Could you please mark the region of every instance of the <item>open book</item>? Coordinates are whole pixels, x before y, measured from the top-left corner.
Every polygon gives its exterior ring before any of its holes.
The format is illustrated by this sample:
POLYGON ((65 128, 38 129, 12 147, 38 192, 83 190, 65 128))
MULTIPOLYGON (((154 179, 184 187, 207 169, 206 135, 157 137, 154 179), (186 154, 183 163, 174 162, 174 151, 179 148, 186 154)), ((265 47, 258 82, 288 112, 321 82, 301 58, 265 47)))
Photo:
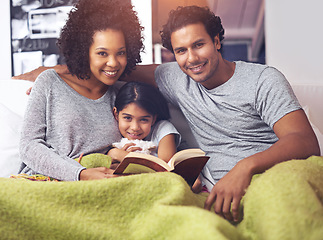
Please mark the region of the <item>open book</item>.
POLYGON ((166 171, 173 172, 182 176, 186 180, 189 185, 192 185, 210 157, 204 155, 206 153, 199 149, 186 149, 175 153, 168 163, 161 159, 155 156, 136 152, 130 152, 118 166, 115 170, 113 174, 137 174, 141 173, 162 172, 166 171))

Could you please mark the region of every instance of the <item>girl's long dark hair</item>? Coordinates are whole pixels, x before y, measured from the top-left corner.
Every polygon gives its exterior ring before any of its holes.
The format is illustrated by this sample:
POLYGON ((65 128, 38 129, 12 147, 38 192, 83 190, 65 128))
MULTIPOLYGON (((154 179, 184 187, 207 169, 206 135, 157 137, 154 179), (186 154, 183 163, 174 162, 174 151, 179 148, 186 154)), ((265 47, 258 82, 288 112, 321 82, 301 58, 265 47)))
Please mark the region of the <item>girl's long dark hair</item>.
POLYGON ((123 110, 128 104, 133 103, 137 104, 140 107, 146 110, 150 114, 156 117, 156 123, 160 120, 169 120, 170 116, 168 105, 166 100, 158 89, 148 84, 137 82, 128 82, 120 89, 116 97, 115 106, 118 112, 123 110))

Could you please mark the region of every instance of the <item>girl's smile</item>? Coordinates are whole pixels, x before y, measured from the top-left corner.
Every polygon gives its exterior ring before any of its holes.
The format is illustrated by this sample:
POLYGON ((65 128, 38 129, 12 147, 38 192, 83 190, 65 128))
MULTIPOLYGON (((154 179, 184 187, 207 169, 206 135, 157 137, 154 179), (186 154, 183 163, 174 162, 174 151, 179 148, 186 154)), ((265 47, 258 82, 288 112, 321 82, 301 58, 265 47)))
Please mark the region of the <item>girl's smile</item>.
POLYGON ((118 113, 116 108, 114 108, 114 114, 117 120, 119 125, 119 129, 122 136, 130 140, 134 140, 137 139, 141 140, 148 136, 151 130, 152 125, 155 123, 156 117, 150 114, 145 110, 134 103, 130 103, 120 111, 118 113))

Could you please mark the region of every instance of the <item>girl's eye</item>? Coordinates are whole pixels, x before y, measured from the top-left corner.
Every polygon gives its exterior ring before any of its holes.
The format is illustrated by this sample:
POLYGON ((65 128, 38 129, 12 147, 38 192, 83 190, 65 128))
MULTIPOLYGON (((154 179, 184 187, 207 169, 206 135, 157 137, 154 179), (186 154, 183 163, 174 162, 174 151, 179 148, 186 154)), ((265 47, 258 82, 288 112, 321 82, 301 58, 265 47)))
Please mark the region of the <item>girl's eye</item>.
POLYGON ((127 121, 131 121, 131 117, 125 116, 122 118, 127 121))
POLYGON ((141 119, 141 123, 142 122, 146 123, 150 121, 147 119, 141 119))

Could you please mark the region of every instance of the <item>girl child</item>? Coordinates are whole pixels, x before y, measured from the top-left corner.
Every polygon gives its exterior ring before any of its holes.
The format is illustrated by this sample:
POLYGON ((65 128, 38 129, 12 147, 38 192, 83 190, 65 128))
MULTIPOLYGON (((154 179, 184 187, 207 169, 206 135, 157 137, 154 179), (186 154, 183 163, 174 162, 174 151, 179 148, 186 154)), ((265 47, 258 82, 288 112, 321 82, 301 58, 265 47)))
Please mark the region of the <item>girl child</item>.
MULTIPOLYGON (((153 142, 157 148, 156 150, 157 156, 167 162, 176 152, 181 139, 179 132, 176 129, 168 120, 170 115, 167 103, 165 99, 158 89, 148 84, 136 82, 128 82, 118 92, 113 110, 114 116, 118 123, 119 131, 123 137, 129 140, 143 140, 153 142)), ((126 143, 121 149, 117 148, 111 149, 108 153, 113 159, 121 162, 125 156, 132 151, 142 150, 133 143, 126 143)))
POLYGON ((113 113, 113 106, 118 89, 114 85, 122 75, 130 73, 137 63, 141 62, 140 52, 143 48, 140 24, 136 15, 128 1, 106 0, 79 0, 71 12, 58 41, 58 46, 63 54, 70 73, 57 74, 53 69, 45 71, 36 79, 25 115, 20 144, 20 155, 23 162, 20 173, 35 174, 42 174, 56 179, 68 181, 98 179, 113 177, 112 170, 105 168, 94 168, 86 169, 73 159, 78 158, 81 153, 88 154, 97 152, 105 154, 108 150, 107 146, 121 138, 113 113))

